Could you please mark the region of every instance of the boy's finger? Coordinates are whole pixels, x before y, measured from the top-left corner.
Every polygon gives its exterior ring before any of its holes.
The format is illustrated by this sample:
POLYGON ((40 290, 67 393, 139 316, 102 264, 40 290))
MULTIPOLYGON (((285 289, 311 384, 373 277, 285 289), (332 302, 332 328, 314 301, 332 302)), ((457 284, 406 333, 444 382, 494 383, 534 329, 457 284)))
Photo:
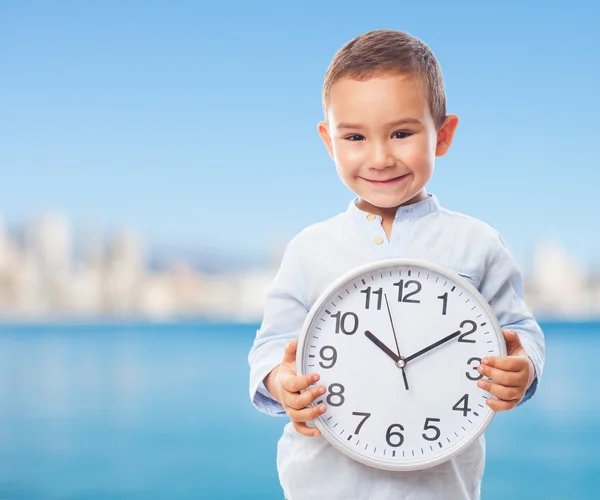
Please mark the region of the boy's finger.
POLYGON ((294 409, 299 410, 303 409, 310 405, 314 400, 323 395, 326 391, 325 386, 317 386, 298 395, 294 394, 286 398, 286 405, 294 409))
POLYGON ((313 373, 306 375, 291 375, 286 377, 282 380, 282 384, 283 388, 289 392, 296 393, 300 391, 317 382, 320 378, 318 374, 313 373))
POLYGON ((506 371, 519 371, 525 368, 527 364, 527 360, 521 357, 517 356, 494 356, 482 358, 482 364, 500 369, 506 371))
POLYGON ((506 343, 507 351, 509 355, 517 352, 523 348, 518 335, 516 331, 512 330, 502 330, 506 343))
POLYGON ((321 415, 326 412, 326 406, 322 404, 315 407, 311 407, 300 410, 296 410, 290 407, 286 408, 286 412, 293 422, 306 422, 311 421, 317 418, 321 415))
POLYGON ((318 429, 312 428, 308 426, 304 423, 297 422, 293 422, 293 425, 296 431, 301 434, 308 437, 315 437, 320 435, 320 433, 318 429))
POLYGON ((488 398, 487 401, 488 406, 493 410, 497 412, 507 411, 513 408, 517 405, 518 401, 504 401, 492 398, 488 398))
POLYGON ((479 372, 488 377, 493 381, 502 385, 512 387, 518 387, 522 383, 524 383, 524 376, 519 372, 506 371, 484 365, 480 365, 478 368, 479 372))
POLYGON ((294 338, 289 341, 284 351, 284 356, 282 362, 283 363, 293 364, 295 367, 296 359, 296 353, 298 340, 294 338))
POLYGON ((485 380, 481 380, 477 383, 479 387, 500 399, 506 401, 520 400, 521 392, 519 388, 515 387, 508 387, 495 383, 485 380))

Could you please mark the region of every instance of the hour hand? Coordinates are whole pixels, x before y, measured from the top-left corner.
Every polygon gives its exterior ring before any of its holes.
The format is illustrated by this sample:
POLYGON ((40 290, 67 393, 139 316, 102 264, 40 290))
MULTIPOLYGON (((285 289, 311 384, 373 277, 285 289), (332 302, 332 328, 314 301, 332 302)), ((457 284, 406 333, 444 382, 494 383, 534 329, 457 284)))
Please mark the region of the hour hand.
POLYGON ((391 358, 394 362, 398 363, 400 361, 400 357, 392 351, 382 342, 373 334, 370 331, 366 330, 364 335, 368 338, 378 347, 391 358))

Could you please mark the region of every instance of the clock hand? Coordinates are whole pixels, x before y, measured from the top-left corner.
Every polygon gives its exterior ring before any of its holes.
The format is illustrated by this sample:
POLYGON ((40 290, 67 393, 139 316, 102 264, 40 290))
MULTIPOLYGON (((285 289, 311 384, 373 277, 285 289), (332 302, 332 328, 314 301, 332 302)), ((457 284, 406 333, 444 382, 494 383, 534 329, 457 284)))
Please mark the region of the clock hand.
POLYGON ((385 353, 396 363, 400 361, 400 357, 392 351, 382 342, 373 334, 370 331, 366 330, 364 335, 368 338, 385 353))
MULTIPOLYGON (((388 313, 396 345, 399 359, 401 355, 396 334, 392 317, 386 293, 384 296, 388 313)), ((402 366, 402 372, 405 388, 407 391, 409 388, 404 366, 402 366)))
POLYGON ((461 334, 461 330, 459 330, 447 336, 425 348, 403 359, 405 363, 407 363, 412 360, 420 356, 441 345, 451 340, 461 334))
POLYGON ((392 318, 391 314, 387 297, 387 294, 384 294, 384 296, 388 313, 390 320, 395 341, 397 349, 398 354, 399 358, 401 356, 397 338, 392 318))

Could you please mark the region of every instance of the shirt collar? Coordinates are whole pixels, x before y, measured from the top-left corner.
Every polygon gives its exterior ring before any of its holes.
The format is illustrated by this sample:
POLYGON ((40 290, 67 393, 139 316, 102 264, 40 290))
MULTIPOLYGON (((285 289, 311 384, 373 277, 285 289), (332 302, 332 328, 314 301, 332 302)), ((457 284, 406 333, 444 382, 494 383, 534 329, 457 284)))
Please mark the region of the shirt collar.
MULTIPOLYGON (((410 205, 402 206, 398 207, 395 217, 395 220, 401 220, 417 218, 439 211, 440 206, 437 197, 429 193, 427 199, 415 203, 410 205)), ((381 221, 382 217, 362 210, 356 205, 360 198, 356 197, 350 203, 346 212, 351 219, 361 221, 377 220, 381 221)))

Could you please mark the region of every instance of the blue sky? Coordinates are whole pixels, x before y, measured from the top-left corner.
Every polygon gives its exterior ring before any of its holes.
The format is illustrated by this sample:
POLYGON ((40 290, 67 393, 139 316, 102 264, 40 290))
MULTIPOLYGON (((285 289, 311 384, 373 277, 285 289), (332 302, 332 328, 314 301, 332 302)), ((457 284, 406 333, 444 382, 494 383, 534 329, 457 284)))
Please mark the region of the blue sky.
POLYGON ((600 10, 596 2, 465 2, 347 2, 79 2, 5 1, 0 3, 0 215, 9 226, 19 224, 47 210, 62 210, 79 227, 95 220, 106 232, 132 227, 150 247, 201 248, 260 256, 307 225, 344 211, 352 195, 340 182, 315 128, 321 117, 320 97, 323 75, 334 53, 349 39, 371 29, 402 29, 426 41, 440 60, 446 83, 449 111, 458 114, 461 121, 451 152, 439 160, 429 188, 446 207, 480 218, 500 231, 524 269, 528 267, 532 246, 542 238, 557 238, 583 263, 600 267, 599 207, 597 189, 600 177, 596 153, 600 79, 600 39, 597 28, 600 10))

